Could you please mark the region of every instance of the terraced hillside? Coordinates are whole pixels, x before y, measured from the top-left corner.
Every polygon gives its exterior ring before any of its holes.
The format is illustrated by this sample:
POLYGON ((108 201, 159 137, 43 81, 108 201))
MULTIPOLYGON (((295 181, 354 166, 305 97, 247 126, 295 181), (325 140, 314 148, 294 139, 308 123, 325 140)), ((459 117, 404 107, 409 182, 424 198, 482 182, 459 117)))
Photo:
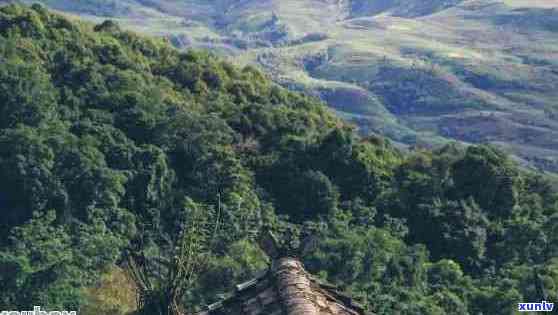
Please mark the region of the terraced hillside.
POLYGON ((173 0, 43 0, 48 6, 93 20, 114 19, 130 29, 151 34, 166 36, 178 47, 208 48, 241 64, 259 64, 276 81, 293 89, 306 91, 325 100, 342 116, 357 123, 362 133, 381 133, 402 144, 428 146, 446 142, 451 139, 468 143, 493 143, 505 148, 533 166, 558 172, 558 2, 551 0, 439 0, 435 1, 403 0, 173 0))

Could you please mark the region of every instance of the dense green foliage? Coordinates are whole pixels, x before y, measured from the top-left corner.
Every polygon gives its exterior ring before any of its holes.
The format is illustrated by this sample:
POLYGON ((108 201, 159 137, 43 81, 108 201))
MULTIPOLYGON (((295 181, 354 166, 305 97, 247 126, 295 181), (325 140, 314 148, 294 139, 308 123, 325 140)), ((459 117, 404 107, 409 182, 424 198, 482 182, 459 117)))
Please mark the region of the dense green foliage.
POLYGON ((148 258, 171 255, 191 211, 204 211, 220 225, 206 246, 211 251, 193 284, 184 293, 185 308, 192 309, 210 302, 267 265, 252 239, 263 225, 280 230, 288 223, 320 235, 318 247, 304 259, 309 270, 362 299, 366 306, 378 314, 509 314, 518 301, 558 300, 558 197, 544 177, 520 170, 508 157, 488 146, 468 147, 448 146, 435 152, 419 151, 404 155, 380 138, 361 139, 317 101, 277 87, 252 67, 240 69, 201 52, 179 53, 164 42, 143 38, 121 30, 111 21, 94 27, 73 22, 38 7, 8 6, 0 9, 0 293, 0 309, 27 309, 36 304, 50 309, 91 307, 100 297, 91 298, 91 288, 103 286, 102 280, 131 252, 148 258))
POLYGON ((170 39, 171 43, 180 49, 193 48, 208 49, 241 64, 258 65, 276 82, 288 88, 318 96, 346 119, 357 124, 362 135, 379 134, 389 138, 397 144, 437 146, 456 141, 472 144, 492 144, 520 158, 522 164, 558 174, 558 108, 555 101, 558 97, 558 63, 553 52, 558 51, 558 45, 555 39, 558 28, 558 2, 554 0, 335 0, 108 0, 8 0, 27 4, 41 3, 51 8, 98 23, 102 19, 116 19, 123 28, 170 39))

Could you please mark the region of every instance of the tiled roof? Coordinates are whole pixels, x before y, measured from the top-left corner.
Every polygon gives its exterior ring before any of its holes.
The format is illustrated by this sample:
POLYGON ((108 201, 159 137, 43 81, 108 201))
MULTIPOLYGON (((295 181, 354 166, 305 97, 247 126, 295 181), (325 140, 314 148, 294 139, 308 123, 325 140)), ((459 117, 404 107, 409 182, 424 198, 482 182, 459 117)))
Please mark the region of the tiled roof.
POLYGON ((310 275, 303 267, 302 263, 297 258, 281 258, 274 262, 271 268, 249 281, 236 286, 236 292, 227 298, 217 303, 208 306, 206 310, 198 315, 227 315, 231 314, 238 315, 305 315, 371 315, 349 297, 341 293, 333 286, 322 283, 310 275))

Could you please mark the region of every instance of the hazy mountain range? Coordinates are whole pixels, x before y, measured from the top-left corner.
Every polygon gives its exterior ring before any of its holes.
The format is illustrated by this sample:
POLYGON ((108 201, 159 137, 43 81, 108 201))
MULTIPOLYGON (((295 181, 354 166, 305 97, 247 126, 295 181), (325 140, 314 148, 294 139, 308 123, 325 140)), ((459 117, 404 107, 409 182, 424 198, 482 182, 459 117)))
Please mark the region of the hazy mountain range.
POLYGON ((90 20, 99 21, 109 18, 132 30, 153 35, 167 36, 178 48, 208 48, 240 64, 256 63, 276 81, 283 85, 321 97, 342 116, 356 122, 362 133, 379 133, 387 136, 396 142, 410 145, 429 146, 446 142, 451 139, 469 143, 494 143, 515 154, 531 165, 548 170, 558 171, 558 2, 553 0, 431 0, 85 0, 45 0, 40 2, 54 9, 79 15, 90 20))

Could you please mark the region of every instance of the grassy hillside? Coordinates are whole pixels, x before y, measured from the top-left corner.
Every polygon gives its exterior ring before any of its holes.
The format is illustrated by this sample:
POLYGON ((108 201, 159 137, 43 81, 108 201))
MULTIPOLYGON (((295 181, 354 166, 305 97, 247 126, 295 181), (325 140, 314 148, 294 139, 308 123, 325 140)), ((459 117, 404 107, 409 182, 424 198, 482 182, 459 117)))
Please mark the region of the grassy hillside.
POLYGON ((384 13, 388 13, 396 16, 407 17, 417 17, 430 15, 448 8, 450 8, 464 1, 462 0, 434 0, 430 1, 410 0, 350 0, 349 3, 350 12, 352 17, 367 16, 372 16, 384 13))
MULTIPOLYGON (((14 5, 0 8, 0 245, 0 310, 27 310, 38 304, 45 310, 77 310, 86 315, 176 315, 200 310, 266 268, 270 262, 256 246, 256 237, 264 228, 276 232, 283 244, 296 248, 305 237, 312 236, 317 244, 302 257, 310 272, 362 301, 366 309, 380 315, 511 314, 519 301, 555 301, 558 297, 558 195, 548 178, 520 169, 509 156, 489 146, 464 147, 454 143, 436 151, 416 150, 404 155, 381 137, 360 137, 316 99, 281 88, 252 66, 240 68, 204 52, 179 52, 162 39, 151 39, 122 30, 113 21, 95 25, 68 19, 36 5, 30 8, 14 5), (144 298, 139 306, 134 301, 138 293, 144 298)), ((391 115, 381 110, 380 101, 366 88, 335 80, 335 88, 361 99, 361 115, 391 115), (377 104, 374 110, 367 109, 366 104, 377 104)), ((336 102, 340 102, 320 79, 304 78, 336 102)), ((457 109, 453 109, 441 117, 451 117, 457 109)), ((389 123, 396 127, 400 122, 395 118, 389 123)))

